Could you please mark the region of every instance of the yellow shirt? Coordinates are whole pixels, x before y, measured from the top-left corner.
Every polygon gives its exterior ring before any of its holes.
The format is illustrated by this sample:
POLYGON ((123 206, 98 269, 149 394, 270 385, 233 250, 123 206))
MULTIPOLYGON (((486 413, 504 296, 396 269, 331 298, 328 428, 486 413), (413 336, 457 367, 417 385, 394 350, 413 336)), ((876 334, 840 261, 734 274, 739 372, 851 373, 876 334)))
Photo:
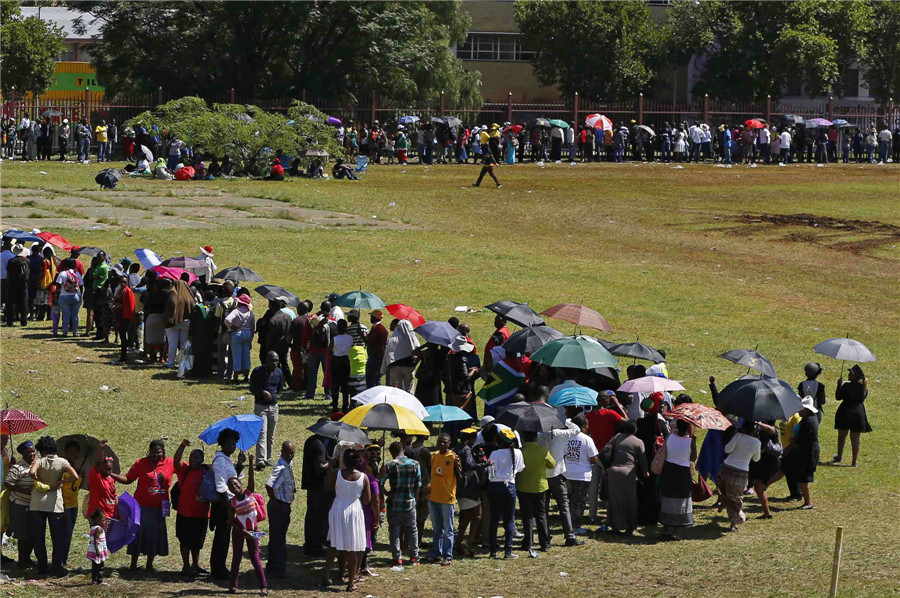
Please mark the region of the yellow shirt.
POLYGON ((64 508, 67 509, 78 507, 79 492, 81 481, 73 482, 69 481, 69 476, 65 476, 63 484, 61 488, 63 497, 64 508))
POLYGON ((794 428, 802 419, 798 412, 793 415, 787 421, 782 423, 780 428, 780 433, 783 450, 785 452, 789 449, 793 442, 794 436, 794 428))
POLYGON ((96 138, 98 142, 107 142, 107 126, 99 125, 95 128, 96 138))
POLYGON ((488 145, 490 136, 486 131, 482 131, 479 135, 480 139, 480 143, 483 145, 488 145))
POLYGON ((444 454, 437 452, 431 453, 431 488, 429 498, 433 502, 445 504, 455 504, 457 483, 456 470, 458 466, 458 457, 452 450, 444 454))

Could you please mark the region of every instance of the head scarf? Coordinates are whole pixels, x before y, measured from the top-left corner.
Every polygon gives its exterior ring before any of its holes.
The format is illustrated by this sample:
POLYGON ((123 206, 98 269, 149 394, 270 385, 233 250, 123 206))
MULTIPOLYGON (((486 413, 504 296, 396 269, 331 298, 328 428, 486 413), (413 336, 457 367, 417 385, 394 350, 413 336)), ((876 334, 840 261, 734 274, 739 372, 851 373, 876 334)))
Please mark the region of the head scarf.
POLYGON ((26 450, 34 447, 34 443, 30 440, 26 440, 18 445, 16 449, 18 453, 24 456, 26 450))
POLYGON ((657 414, 665 396, 660 392, 655 392, 641 402, 641 407, 646 413, 653 414, 657 414))

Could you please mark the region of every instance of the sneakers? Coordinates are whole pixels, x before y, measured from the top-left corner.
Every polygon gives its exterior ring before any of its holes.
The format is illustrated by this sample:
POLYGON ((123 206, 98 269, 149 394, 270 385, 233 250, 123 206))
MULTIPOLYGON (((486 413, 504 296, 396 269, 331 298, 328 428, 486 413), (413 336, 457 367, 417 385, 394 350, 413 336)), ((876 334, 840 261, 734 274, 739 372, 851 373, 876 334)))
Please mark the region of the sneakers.
POLYGON ((504 559, 508 560, 512 560, 520 558, 518 557, 520 556, 514 553, 505 553, 504 558, 504 559))
POLYGON ((528 554, 530 558, 538 558, 539 555, 538 554, 535 550, 532 549, 528 551, 528 554))
POLYGON ((502 184, 499 184, 498 182, 497 186, 498 190, 500 188, 502 188, 502 184))
POLYGON ((584 545, 584 541, 573 537, 571 537, 566 540, 564 545, 567 547, 578 546, 584 545))
POLYGON ((403 562, 402 558, 397 558, 399 559, 395 559, 390 562, 390 566, 394 567, 395 566, 401 567, 403 566, 403 562))
POLYGON ((446 558, 445 558, 439 562, 441 567, 446 567, 452 565, 452 559, 446 558))
POLYGON ((478 187, 481 185, 478 183, 473 183, 472 187, 478 187))
MULTIPOLYGON (((417 566, 421 563, 420 562, 418 557, 411 557, 409 562, 409 566, 417 566)), ((402 563, 402 558, 401 561, 402 563)))

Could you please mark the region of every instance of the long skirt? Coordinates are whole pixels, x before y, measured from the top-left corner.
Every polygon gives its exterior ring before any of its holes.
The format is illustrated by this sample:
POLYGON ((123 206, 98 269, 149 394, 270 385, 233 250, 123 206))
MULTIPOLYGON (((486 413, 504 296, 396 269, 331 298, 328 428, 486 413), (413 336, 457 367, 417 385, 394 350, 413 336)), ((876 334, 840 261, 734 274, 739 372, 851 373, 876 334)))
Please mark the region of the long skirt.
POLYGON ((627 468, 614 467, 609 470, 608 481, 609 485, 608 510, 608 525, 612 530, 631 531, 637 527, 638 514, 636 478, 634 466, 627 468))
POLYGON ((145 344, 150 345, 160 345, 165 343, 165 315, 160 313, 153 313, 148 315, 145 324, 145 344))
POLYGON ((657 484, 657 476, 651 473, 648 478, 638 480, 636 489, 638 516, 638 524, 643 526, 654 525, 658 524, 660 509, 660 496, 657 484))
POLYGON ((693 527, 692 492, 692 479, 689 467, 681 466, 670 462, 666 462, 659 479, 661 495, 659 522, 664 525, 675 527, 693 527))
POLYGON ((748 472, 739 470, 728 465, 722 465, 718 472, 717 480, 717 486, 720 492, 721 500, 727 511, 728 517, 733 526, 744 522, 746 518, 742 511, 743 505, 743 494, 747 487, 748 479, 748 472))
POLYGON ((166 519, 163 515, 161 507, 152 508, 141 506, 140 524, 136 536, 132 543, 128 545, 127 554, 132 555, 139 554, 151 557, 169 555, 166 519))

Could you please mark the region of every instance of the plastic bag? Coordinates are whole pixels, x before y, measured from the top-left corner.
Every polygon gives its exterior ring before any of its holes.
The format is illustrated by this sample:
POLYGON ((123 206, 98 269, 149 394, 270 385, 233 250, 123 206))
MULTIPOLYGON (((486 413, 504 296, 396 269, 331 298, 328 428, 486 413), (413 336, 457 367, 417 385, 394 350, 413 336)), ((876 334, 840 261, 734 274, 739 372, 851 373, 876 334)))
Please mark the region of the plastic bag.
POLYGON ((187 373, 193 368, 193 355, 191 341, 187 341, 181 353, 180 363, 177 376, 179 378, 184 378, 187 373))

